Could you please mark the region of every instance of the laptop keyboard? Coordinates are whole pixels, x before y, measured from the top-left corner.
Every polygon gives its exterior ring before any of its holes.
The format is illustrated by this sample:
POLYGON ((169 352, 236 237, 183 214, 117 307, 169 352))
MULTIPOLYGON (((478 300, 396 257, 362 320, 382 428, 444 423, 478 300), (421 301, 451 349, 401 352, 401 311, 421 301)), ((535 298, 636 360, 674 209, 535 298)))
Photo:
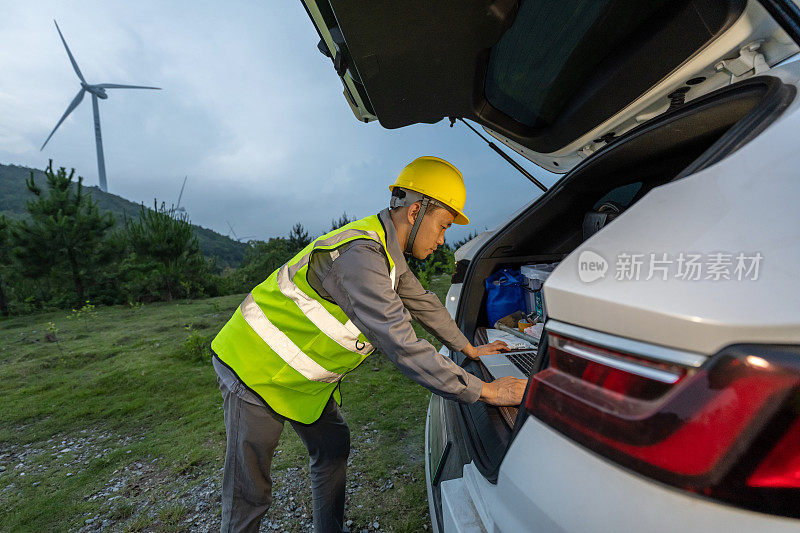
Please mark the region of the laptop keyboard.
POLYGON ((536 358, 536 352, 509 352, 504 354, 508 359, 528 377, 531 375, 536 358))

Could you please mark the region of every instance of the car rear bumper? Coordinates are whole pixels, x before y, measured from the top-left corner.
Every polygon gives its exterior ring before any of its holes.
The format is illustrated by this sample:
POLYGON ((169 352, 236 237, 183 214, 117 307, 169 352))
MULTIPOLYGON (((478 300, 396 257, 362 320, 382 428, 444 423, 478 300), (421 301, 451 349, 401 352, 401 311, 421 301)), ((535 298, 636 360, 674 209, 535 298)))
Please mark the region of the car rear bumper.
POLYGON ((433 531, 441 533, 491 531, 594 532, 644 531, 653 532, 695 531, 727 533, 734 531, 783 532, 800 531, 800 521, 745 510, 722 504, 654 482, 617 466, 578 445, 533 417, 526 421, 508 451, 500 470, 497 485, 488 482, 471 462, 464 466, 462 477, 442 481, 437 490, 431 484, 429 441, 431 417, 437 415, 429 408, 426 423, 426 484, 433 531), (441 503, 441 519, 437 517, 435 499, 441 503))
POLYGON ((761 532, 798 531, 800 520, 762 514, 725 505, 654 482, 617 466, 574 443, 533 417, 529 417, 510 447, 500 470, 497 485, 486 485, 486 499, 494 523, 485 525, 488 531, 590 531, 599 532, 644 531, 653 532, 696 531, 728 533, 732 531, 757 531, 761 532))

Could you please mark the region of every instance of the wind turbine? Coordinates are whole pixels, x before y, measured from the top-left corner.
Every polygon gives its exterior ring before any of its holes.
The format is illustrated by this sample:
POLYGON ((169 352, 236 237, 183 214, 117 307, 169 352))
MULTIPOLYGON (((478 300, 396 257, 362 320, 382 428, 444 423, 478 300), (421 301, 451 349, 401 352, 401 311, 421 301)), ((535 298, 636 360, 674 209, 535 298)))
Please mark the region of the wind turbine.
POLYGON ((58 32, 74 70, 81 83, 81 88, 45 141, 40 150, 42 150, 61 124, 67 117, 81 102, 85 93, 89 92, 92 96, 94 122, 98 168, 99 184, 102 191, 107 192, 107 185, 101 133, 98 99, 108 99, 106 89, 150 89, 161 90, 157 87, 125 85, 108 83, 96 84, 89 84, 82 74, 55 20, 54 21, 58 32))
POLYGON ((234 237, 234 238, 237 242, 240 241, 234 230, 234 229, 230 222, 226 220, 226 222, 230 230, 227 236, 229 237, 232 233, 234 237))
POLYGON ((186 208, 180 206, 181 199, 183 194, 186 183, 188 179, 188 176, 186 176, 183 182, 175 210, 177 212, 186 212, 186 208))
POLYGON ((247 235, 246 235, 242 237, 238 237, 234 230, 234 228, 232 224, 227 220, 225 220, 225 221, 228 226, 230 231, 229 232, 229 233, 225 236, 229 238, 232 233, 235 241, 240 242, 244 241, 249 242, 249 240, 253 238, 253 236, 247 235))

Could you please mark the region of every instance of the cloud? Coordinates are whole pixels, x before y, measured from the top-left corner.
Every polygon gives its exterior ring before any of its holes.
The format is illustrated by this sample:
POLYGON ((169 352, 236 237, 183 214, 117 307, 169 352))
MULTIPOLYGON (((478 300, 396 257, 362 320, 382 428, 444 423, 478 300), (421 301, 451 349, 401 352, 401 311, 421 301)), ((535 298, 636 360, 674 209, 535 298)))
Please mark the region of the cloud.
POLYGON ((537 190, 462 127, 450 128, 443 123, 387 131, 376 123, 358 123, 342 96, 342 86, 328 59, 316 50, 318 35, 299 2, 184 2, 54 1, 9 3, 0 22, 0 95, 0 161, 43 168, 52 157, 56 165, 76 168, 89 185, 98 183, 90 98, 63 123, 43 153, 38 149, 80 87, 51 20, 55 17, 88 81, 161 86, 163 91, 125 90, 109 91, 110 98, 99 103, 110 191, 135 201, 176 201, 184 175, 190 177, 183 200, 194 222, 228 234, 227 220, 235 226, 237 234, 262 238, 285 234, 298 220, 316 235, 329 229, 330 219, 344 212, 362 217, 380 210, 389 201, 387 188, 402 167, 418 155, 439 155, 454 162, 464 173, 468 188, 467 210, 474 222, 472 227, 452 229, 447 236, 452 240, 501 221, 508 213, 538 195, 537 190))

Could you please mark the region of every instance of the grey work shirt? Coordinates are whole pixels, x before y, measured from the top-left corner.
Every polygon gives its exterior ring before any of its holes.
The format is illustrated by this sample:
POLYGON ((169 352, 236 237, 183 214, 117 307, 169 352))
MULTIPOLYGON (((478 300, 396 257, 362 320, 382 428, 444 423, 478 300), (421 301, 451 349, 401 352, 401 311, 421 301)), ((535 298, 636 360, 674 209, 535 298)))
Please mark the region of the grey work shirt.
MULTIPOLYGON (((393 288, 385 255, 380 244, 368 239, 357 239, 332 252, 320 251, 313 253, 309 265, 308 282, 321 296, 336 303, 378 350, 385 354, 405 375, 440 396, 465 403, 474 403, 481 394, 483 382, 437 352, 430 343, 417 337, 411 324, 412 317, 451 350, 460 352, 469 343, 434 293, 425 290, 406 263, 388 209, 379 212, 379 217, 386 231, 388 252, 395 264, 397 284, 393 288)), ((236 377, 215 359, 214 366, 219 377, 235 391, 236 377)), ((248 402, 261 403, 251 392, 245 389, 240 396, 248 402)))

